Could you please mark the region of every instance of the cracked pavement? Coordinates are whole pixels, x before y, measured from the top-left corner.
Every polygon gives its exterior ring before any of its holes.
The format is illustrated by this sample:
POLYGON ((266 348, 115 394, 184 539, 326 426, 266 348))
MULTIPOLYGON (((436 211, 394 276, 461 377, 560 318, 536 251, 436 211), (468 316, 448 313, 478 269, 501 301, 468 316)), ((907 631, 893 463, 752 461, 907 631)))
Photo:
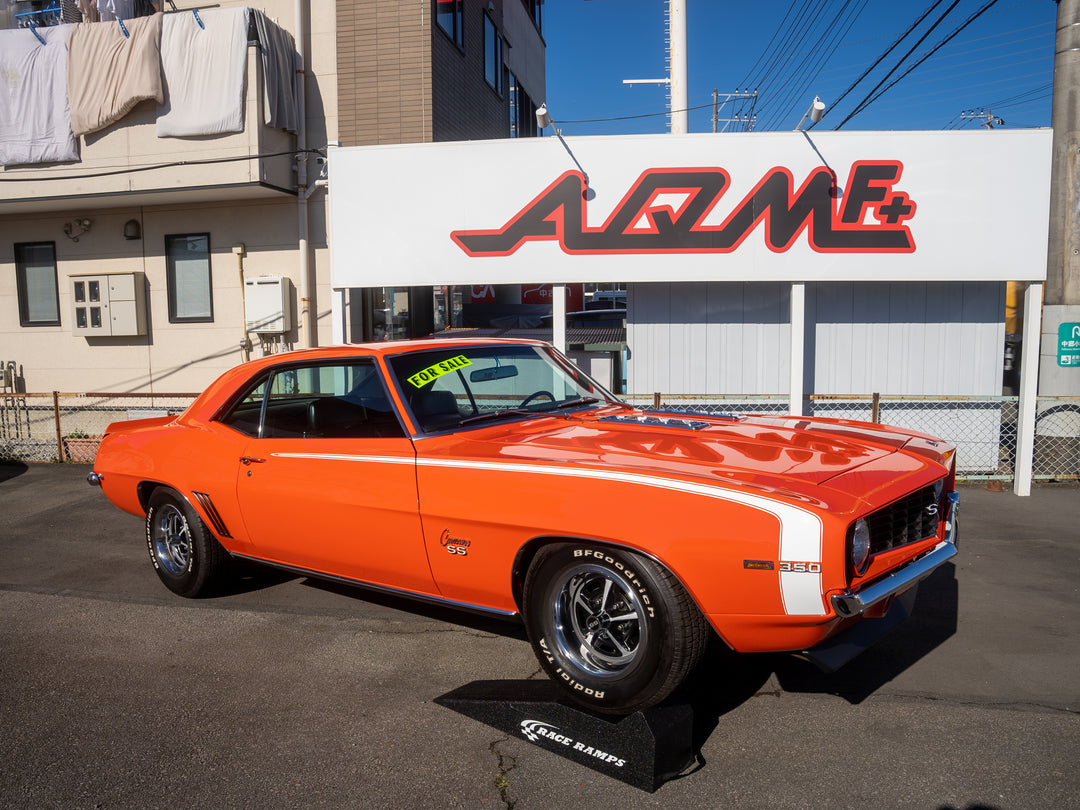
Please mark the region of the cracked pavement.
POLYGON ((474 680, 543 677, 519 626, 252 568, 228 596, 191 602, 173 596, 158 582, 146 557, 141 519, 121 513, 83 481, 88 468, 69 465, 0 465, 0 806, 9 808, 298 807, 418 808, 745 807, 1037 808, 1077 806, 1080 795, 1080 592, 1080 489, 1039 486, 1028 500, 974 488, 962 490, 961 551, 953 567, 926 580, 911 620, 843 670, 828 676, 785 656, 733 657, 714 647, 689 686, 701 765, 649 795, 436 705, 433 698, 474 680))

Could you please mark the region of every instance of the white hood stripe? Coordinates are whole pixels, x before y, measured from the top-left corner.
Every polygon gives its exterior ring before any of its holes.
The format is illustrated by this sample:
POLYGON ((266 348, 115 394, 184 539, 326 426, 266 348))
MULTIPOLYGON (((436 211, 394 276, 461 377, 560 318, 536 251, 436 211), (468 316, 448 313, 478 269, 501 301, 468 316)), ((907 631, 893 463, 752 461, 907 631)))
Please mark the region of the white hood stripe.
MULTIPOLYGON (((270 455, 286 458, 301 458, 396 464, 414 464, 425 467, 478 470, 519 474, 545 475, 613 481, 683 492, 738 503, 773 515, 780 523, 779 558, 781 562, 821 563, 823 529, 820 518, 814 513, 796 506, 738 490, 648 474, 579 467, 560 466, 519 462, 493 462, 452 459, 305 453, 274 453, 270 455)), ((779 584, 785 612, 790 615, 825 615, 820 569, 815 573, 779 572, 779 584)))

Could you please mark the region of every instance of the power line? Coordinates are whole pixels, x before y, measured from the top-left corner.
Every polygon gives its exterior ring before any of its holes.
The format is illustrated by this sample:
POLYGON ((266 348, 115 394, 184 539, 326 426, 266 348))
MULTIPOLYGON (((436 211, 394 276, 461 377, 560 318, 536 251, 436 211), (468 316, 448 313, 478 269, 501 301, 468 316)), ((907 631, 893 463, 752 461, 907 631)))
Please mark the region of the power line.
POLYGON ((875 68, 943 1, 941 0, 935 0, 911 26, 893 42, 893 44, 880 55, 876 61, 872 64, 853 82, 843 92, 838 99, 832 102, 833 108, 841 101, 875 68))
POLYGON ((842 42, 866 7, 868 0, 863 0, 858 6, 851 6, 852 0, 847 0, 828 24, 819 39, 808 49, 815 61, 804 61, 804 68, 784 86, 792 88, 776 104, 777 111, 769 122, 766 128, 778 125, 797 97, 800 92, 806 92, 807 88, 814 83, 824 67, 834 54, 837 42, 842 42), (842 19, 847 12, 847 20, 842 19))
MULTIPOLYGON (((144 172, 164 168, 172 168, 184 166, 205 165, 226 163, 285 156, 292 156, 304 154, 313 154, 325 157, 325 151, 317 149, 306 149, 249 155, 180 161, 131 167, 107 171, 75 175, 67 174, 58 174, 54 175, 40 174, 33 177, 33 181, 67 180, 86 179, 144 172)), ((0 182, 27 182, 28 178, 24 177, 0 177, 0 182)))
POLYGON ((917 61, 902 74, 872 97, 868 97, 834 129, 839 129, 849 120, 879 98, 883 94, 917 68, 934 53, 953 39, 968 26, 995 4, 999 0, 989 0, 986 4, 967 18, 964 22, 917 61))
MULTIPOLYGON (((840 129, 848 120, 867 106, 875 92, 890 78, 911 55, 930 35, 944 20, 953 9, 959 4, 960 0, 953 0, 952 4, 932 23, 928 29, 919 39, 902 57, 855 108, 835 129, 840 129)), ((939 4, 935 2, 935 8, 939 4)))

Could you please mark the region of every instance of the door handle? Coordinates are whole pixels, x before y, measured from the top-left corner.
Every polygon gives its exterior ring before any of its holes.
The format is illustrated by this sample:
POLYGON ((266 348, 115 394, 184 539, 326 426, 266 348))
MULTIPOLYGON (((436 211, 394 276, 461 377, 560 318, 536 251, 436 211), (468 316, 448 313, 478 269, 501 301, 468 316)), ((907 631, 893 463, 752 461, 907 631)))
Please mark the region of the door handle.
POLYGON ((247 466, 253 463, 264 463, 266 459, 258 458, 243 456, 238 460, 246 466, 247 466))

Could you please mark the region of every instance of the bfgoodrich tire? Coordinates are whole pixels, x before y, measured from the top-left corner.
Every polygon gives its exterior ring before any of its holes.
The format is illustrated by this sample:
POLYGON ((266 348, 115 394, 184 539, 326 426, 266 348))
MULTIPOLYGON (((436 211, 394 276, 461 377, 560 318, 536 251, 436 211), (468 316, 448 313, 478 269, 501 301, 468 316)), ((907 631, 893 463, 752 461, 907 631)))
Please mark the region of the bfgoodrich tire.
POLYGON ((172 591, 181 596, 193 598, 211 594, 219 583, 228 565, 228 554, 210 533, 201 519, 184 499, 174 491, 166 488, 159 488, 153 492, 148 503, 146 522, 146 535, 148 550, 156 572, 163 583, 172 591))
POLYGON ((635 553, 602 545, 555 544, 541 550, 529 568, 524 587, 524 617, 531 642, 542 667, 576 702, 600 713, 627 714, 661 702, 684 680, 702 655, 709 635, 705 619, 677 579, 660 565, 635 553))

